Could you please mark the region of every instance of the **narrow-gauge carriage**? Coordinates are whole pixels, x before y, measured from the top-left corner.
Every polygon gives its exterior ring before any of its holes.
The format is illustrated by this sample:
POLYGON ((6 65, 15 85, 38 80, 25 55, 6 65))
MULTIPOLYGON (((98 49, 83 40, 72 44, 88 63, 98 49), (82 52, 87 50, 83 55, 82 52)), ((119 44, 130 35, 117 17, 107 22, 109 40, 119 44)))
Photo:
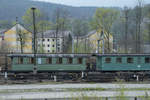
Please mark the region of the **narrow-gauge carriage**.
POLYGON ((33 72, 34 68, 34 58, 36 58, 36 62, 37 72, 55 72, 60 71, 64 72, 66 71, 70 72, 77 71, 82 71, 86 70, 86 59, 90 57, 90 55, 88 54, 36 54, 36 57, 34 57, 34 54, 9 54, 8 56, 10 57, 12 61, 12 65, 10 69, 10 71, 15 72, 33 72))
POLYGON ((30 75, 25 73, 31 73, 34 72, 34 60, 36 57, 36 65, 37 75, 38 77, 39 73, 44 75, 48 74, 49 75, 45 77, 47 78, 55 75, 57 76, 61 76, 62 78, 69 77, 70 74, 72 79, 73 77, 78 78, 83 78, 83 77, 88 80, 96 80, 101 81, 110 80, 123 79, 127 81, 135 79, 139 80, 148 79, 150 78, 150 55, 148 54, 36 54, 36 56, 33 55, 35 54, 10 54, 6 55, 11 59, 11 66, 12 67, 8 68, 8 72, 16 74, 24 73, 24 74, 25 75, 30 75))

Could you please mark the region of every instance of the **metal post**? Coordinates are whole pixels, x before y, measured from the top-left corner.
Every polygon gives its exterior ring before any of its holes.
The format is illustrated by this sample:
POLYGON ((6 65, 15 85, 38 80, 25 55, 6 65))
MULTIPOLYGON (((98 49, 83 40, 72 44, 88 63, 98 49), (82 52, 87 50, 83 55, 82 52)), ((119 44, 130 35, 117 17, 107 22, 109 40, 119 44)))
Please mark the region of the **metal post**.
POLYGON ((128 42, 128 13, 129 11, 127 7, 125 7, 125 53, 128 53, 128 46, 127 48, 128 42))
POLYGON ((81 75, 82 78, 84 78, 84 72, 82 72, 81 75))
POLYGON ((54 81, 57 82, 57 77, 58 76, 54 75, 54 81))
POLYGON ((36 32, 35 19, 35 12, 36 8, 33 7, 31 8, 33 12, 33 27, 34 41, 34 45, 33 43, 34 49, 34 62, 33 73, 36 74, 37 72, 36 59, 36 32))

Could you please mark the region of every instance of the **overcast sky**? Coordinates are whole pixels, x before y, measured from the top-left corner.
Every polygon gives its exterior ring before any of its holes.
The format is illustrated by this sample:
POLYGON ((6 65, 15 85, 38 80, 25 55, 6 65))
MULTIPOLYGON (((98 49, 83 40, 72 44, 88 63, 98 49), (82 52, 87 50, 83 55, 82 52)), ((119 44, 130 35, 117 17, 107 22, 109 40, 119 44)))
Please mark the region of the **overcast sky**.
MULTIPOLYGON (((102 6, 109 7, 115 6, 120 7, 125 7, 123 6, 133 7, 137 4, 137 0, 37 0, 40 1, 44 1, 54 3, 67 5, 76 6, 89 6, 104 7, 102 6)), ((146 4, 150 3, 150 0, 143 0, 144 2, 144 4, 146 4)))

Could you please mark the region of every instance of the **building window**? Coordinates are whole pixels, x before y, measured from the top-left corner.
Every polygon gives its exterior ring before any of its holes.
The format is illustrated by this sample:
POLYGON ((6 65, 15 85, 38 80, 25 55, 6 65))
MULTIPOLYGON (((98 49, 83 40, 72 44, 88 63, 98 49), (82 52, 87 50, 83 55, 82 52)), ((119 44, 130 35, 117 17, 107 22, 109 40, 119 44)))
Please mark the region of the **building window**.
POLYGON ((54 42, 54 39, 51 40, 54 42))
POLYGON ((49 39, 46 40, 49 41, 49 39))
POLYGON ((46 60, 47 64, 52 64, 52 58, 47 58, 46 60))
POLYGON ((18 64, 23 64, 23 58, 22 57, 20 58, 19 56, 18 60, 18 64))
POLYGON ((34 58, 32 57, 33 58, 29 58, 29 64, 34 64, 34 58))
POLYGON ((56 64, 57 63, 58 64, 62 64, 62 58, 57 58, 56 64))
POLYGON ((116 62, 118 63, 122 63, 122 58, 116 58, 116 62))
POLYGON ((105 58, 105 63, 111 63, 111 58, 105 58))
POLYGON ((82 64, 82 58, 78 58, 78 64, 82 64))
POLYGON ((73 58, 68 58, 68 64, 72 64, 73 62, 73 58))
POLYGON ((46 45, 49 47, 51 45, 46 45))
POLYGON ((52 50, 53 54, 55 51, 56 50, 52 50))
POLYGON ((45 39, 42 39, 42 41, 45 41, 45 39))
POLYGON ((53 44, 52 47, 55 47, 53 44))
POLYGON ((148 57, 145 58, 145 63, 150 63, 150 58, 148 57))
POLYGON ((50 50, 47 51, 50 52, 50 50))
POLYGON ((133 63, 133 58, 127 58, 127 63, 133 63))

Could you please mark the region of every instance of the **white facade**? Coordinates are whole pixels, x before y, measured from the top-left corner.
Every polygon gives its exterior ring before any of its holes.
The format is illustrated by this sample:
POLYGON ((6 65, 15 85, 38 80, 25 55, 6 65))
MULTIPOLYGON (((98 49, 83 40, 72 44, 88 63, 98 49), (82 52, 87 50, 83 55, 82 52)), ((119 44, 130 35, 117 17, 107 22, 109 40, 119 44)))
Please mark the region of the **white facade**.
POLYGON ((69 36, 70 34, 71 36, 71 32, 69 31, 58 31, 57 35, 56 32, 56 30, 48 30, 42 33, 38 33, 37 38, 38 36, 37 42, 38 48, 38 52, 43 53, 62 53, 64 48, 65 48, 64 44, 69 36), (56 36, 57 38, 57 50, 56 47, 56 36))
MULTIPOLYGON (((40 52, 41 50, 39 49, 44 49, 42 50, 46 53, 55 53, 56 51, 56 38, 45 38, 41 39, 43 38, 38 38, 38 47, 40 52)), ((62 51, 62 45, 63 39, 61 38, 57 38, 57 53, 61 53, 62 51)))

